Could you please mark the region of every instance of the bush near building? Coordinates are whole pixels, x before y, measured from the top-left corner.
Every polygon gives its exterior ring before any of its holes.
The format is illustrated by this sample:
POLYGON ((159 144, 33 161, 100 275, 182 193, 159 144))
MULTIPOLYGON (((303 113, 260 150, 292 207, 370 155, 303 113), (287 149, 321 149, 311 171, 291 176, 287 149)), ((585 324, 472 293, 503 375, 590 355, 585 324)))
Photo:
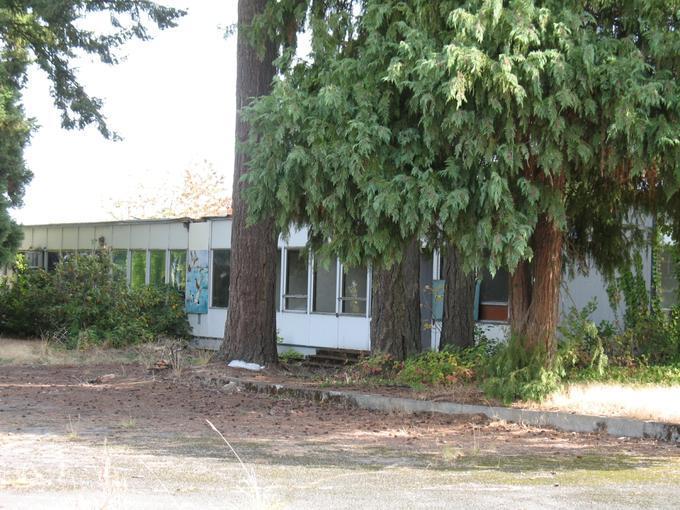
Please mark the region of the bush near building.
POLYGON ((93 344, 119 347, 153 340, 161 336, 187 338, 190 334, 182 296, 178 291, 168 286, 128 287, 125 277, 112 263, 108 252, 104 251, 89 255, 70 258, 60 262, 52 272, 29 268, 22 256, 18 256, 12 276, 0 283, 0 333, 24 337, 47 335, 62 338, 68 347, 82 347, 93 344))

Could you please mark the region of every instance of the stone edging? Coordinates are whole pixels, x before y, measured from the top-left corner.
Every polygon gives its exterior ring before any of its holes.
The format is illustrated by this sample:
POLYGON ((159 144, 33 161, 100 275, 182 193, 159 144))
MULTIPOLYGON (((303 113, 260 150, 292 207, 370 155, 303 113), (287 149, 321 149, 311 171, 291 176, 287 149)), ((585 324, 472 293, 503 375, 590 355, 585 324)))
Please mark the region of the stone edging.
POLYGON ((352 392, 295 387, 279 384, 259 382, 225 376, 220 378, 213 377, 205 381, 207 385, 220 388, 225 387, 238 388, 253 392, 288 396, 322 402, 330 401, 364 409, 408 413, 438 413, 451 415, 470 414, 481 414, 494 419, 540 427, 548 426, 563 431, 586 433, 605 433, 615 437, 647 438, 680 444, 680 424, 646 421, 628 418, 581 415, 554 411, 542 411, 514 408, 439 402, 352 392))

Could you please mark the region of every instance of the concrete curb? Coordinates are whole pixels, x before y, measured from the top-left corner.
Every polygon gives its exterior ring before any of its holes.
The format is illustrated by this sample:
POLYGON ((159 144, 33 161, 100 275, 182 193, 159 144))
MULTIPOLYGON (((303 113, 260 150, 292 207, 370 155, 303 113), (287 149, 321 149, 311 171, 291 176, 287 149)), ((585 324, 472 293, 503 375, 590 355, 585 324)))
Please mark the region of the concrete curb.
POLYGON ((472 414, 481 414, 493 419, 542 427, 550 427, 564 431, 584 433, 605 433, 615 437, 646 438, 680 444, 680 424, 646 421, 627 418, 581 415, 552 411, 541 411, 513 408, 440 402, 351 392, 305 388, 253 381, 225 376, 217 378, 213 377, 205 382, 210 386, 221 388, 228 383, 230 387, 238 387, 248 391, 277 395, 284 395, 321 402, 330 401, 364 409, 392 412, 415 413, 438 413, 451 415, 472 414))

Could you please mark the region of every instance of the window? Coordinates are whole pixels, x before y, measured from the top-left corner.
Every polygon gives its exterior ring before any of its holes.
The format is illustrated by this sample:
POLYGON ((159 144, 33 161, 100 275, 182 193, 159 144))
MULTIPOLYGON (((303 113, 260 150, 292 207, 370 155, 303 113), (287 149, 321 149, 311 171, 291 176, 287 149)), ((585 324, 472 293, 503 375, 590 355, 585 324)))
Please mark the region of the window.
POLYGON ((133 250, 131 253, 131 276, 130 280, 132 288, 138 288, 144 286, 146 283, 146 251, 138 250, 133 250))
POLYGON ((117 249, 112 251, 111 255, 112 257, 112 262, 114 269, 118 278, 127 279, 127 259, 128 255, 127 250, 117 249))
POLYGON ((276 266, 276 280, 275 303, 275 309, 277 312, 280 311, 280 305, 281 283, 281 264, 282 250, 278 249, 277 251, 276 266))
POLYGON ((187 252, 184 250, 170 250, 170 276, 169 281, 170 285, 179 290, 184 292, 186 285, 186 270, 187 252))
POLYGON ((669 309, 677 304, 678 284, 676 277, 675 261, 673 259, 672 251, 668 248, 660 252, 660 271, 661 275, 660 280, 659 298, 663 309, 669 309))
POLYGON ((61 258, 59 252, 53 251, 51 251, 47 253, 47 270, 49 271, 53 271, 59 262, 61 258))
POLYGON ((285 310, 300 311, 307 311, 307 306, 308 261, 302 250, 286 250, 286 280, 284 300, 285 310))
POLYGON ((149 284, 157 287, 165 284, 166 260, 165 250, 151 250, 149 253, 149 284))
POLYGON ((367 293, 367 268, 343 268, 342 283, 342 293, 341 297, 342 305, 341 309, 344 314, 366 315, 367 293))
POLYGON ((337 266, 336 259, 323 262, 316 260, 314 262, 314 277, 313 282, 314 288, 312 309, 314 312, 331 313, 336 313, 336 286, 337 266))
POLYGON ((229 303, 230 262, 230 250, 221 249, 219 250, 213 250, 212 265, 212 307, 219 308, 227 308, 229 303))
POLYGON ((30 268, 44 268, 44 251, 29 251, 24 253, 27 265, 30 268))
POLYGON ((509 277, 506 269, 502 268, 498 270, 493 278, 488 271, 484 271, 479 292, 479 309, 478 318, 482 321, 508 321, 508 299, 509 277))

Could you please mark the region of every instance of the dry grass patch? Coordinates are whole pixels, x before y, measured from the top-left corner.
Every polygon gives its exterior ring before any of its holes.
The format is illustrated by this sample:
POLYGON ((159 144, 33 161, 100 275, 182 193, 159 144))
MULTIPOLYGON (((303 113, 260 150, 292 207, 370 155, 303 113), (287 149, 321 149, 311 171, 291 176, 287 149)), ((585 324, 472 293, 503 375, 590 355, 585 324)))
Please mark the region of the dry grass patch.
POLYGON ((645 385, 627 385, 615 383, 573 383, 548 396, 546 400, 540 404, 523 402, 521 405, 540 409, 565 411, 591 415, 619 416, 647 420, 680 423, 680 386, 665 386, 649 384, 645 385))

